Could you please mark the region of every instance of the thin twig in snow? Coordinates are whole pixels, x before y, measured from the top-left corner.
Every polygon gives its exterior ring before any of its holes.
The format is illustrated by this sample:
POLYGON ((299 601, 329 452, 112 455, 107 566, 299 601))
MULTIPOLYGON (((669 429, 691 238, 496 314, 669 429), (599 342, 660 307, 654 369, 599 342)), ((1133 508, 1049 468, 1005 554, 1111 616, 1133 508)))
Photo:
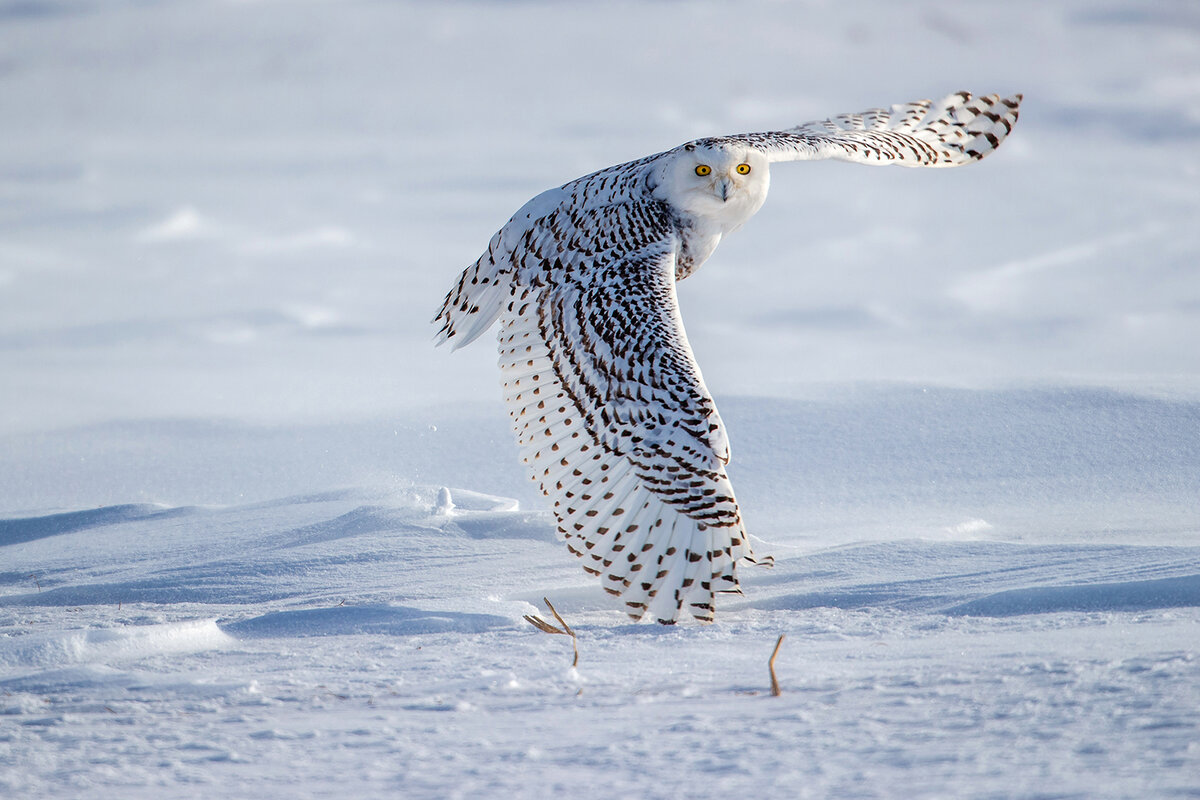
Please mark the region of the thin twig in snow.
POLYGON ((782 633, 778 638, 772 654, 768 662, 771 685, 771 696, 781 696, 781 690, 776 675, 774 665, 777 656, 785 636, 782 633))

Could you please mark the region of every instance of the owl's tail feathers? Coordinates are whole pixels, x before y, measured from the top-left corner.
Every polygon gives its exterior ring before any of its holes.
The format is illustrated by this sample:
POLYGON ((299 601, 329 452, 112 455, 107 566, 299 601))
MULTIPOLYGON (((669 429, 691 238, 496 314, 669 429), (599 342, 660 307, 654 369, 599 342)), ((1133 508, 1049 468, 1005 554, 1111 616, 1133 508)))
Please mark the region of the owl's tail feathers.
MULTIPOLYGON (((712 622, 714 614, 714 595, 719 594, 742 594, 737 569, 740 562, 770 565, 772 558, 756 558, 751 550, 744 528, 740 523, 732 526, 699 524, 686 517, 681 517, 665 552, 658 552, 655 559, 657 571, 655 575, 664 578, 657 597, 651 600, 649 609, 660 624, 674 624, 684 611, 701 622, 712 622)), ((656 555, 654 550, 646 555, 656 555)))
POLYGON ((498 319, 509 294, 508 281, 498 272, 496 263, 487 254, 462 272, 456 284, 446 296, 439 312, 432 322, 441 326, 435 337, 435 346, 451 340, 454 351, 469 344, 492 326, 498 319))
MULTIPOLYGON (((715 614, 714 596, 719 593, 741 594, 737 571, 738 561, 755 561, 742 525, 709 525, 683 514, 653 494, 642 490, 629 517, 612 517, 622 520, 614 534, 604 527, 604 535, 596 536, 586 529, 581 534, 583 549, 572 548, 578 555, 591 557, 590 571, 600 576, 606 592, 622 597, 627 614, 639 620, 647 613, 661 624, 675 624, 681 616, 689 614, 701 622, 711 622, 715 614)), ((564 531, 572 531, 575 525, 564 524, 564 531)))

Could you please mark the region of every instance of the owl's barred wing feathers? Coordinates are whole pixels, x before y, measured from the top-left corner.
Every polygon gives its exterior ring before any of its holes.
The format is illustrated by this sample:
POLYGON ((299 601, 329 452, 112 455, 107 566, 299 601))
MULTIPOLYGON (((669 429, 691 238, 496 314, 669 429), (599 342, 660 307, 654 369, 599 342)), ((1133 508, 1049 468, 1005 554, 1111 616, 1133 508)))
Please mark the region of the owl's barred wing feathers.
POLYGON ((728 139, 744 142, 764 152, 770 161, 812 160, 829 158, 874 165, 892 164, 917 167, 944 167, 957 166, 981 159, 995 150, 1012 129, 1017 119, 1022 95, 1003 97, 994 94, 978 97, 962 90, 935 102, 925 100, 892 106, 890 110, 874 109, 857 114, 845 114, 778 132, 743 134, 728 139))
MULTIPOLYGON (((712 620, 714 593, 738 591, 737 561, 754 559, 724 465, 729 459, 728 438, 689 347, 675 297, 676 255, 680 246, 668 206, 630 189, 621 201, 596 206, 588 185, 571 185, 570 200, 531 220, 519 212, 448 295, 436 320, 442 324, 439 341, 467 342, 498 317, 500 362, 505 397, 524 462, 553 505, 561 533, 588 572, 600 577, 605 591, 621 597, 628 614, 672 624, 685 612, 701 620, 712 620)), ((613 175, 599 175, 594 184, 610 192, 613 175)))
POLYGON ((623 598, 626 611, 636 619, 648 612, 660 622, 674 622, 683 610, 702 620, 712 620, 714 592, 739 590, 735 562, 752 556, 736 501, 724 468, 729 452, 723 426, 688 345, 676 303, 673 245, 655 241, 606 264, 597 279, 542 288, 515 288, 501 317, 500 360, 505 397, 525 462, 553 506, 569 548, 584 561, 584 569, 600 577, 605 591, 623 598))

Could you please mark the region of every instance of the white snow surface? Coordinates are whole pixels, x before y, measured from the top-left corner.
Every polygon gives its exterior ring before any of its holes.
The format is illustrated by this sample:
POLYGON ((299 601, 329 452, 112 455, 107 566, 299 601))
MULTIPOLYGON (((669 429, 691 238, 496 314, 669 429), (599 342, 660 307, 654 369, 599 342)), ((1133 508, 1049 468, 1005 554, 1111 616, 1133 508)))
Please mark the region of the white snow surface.
POLYGON ((1200 146, 1200 10, 1191 0, 797 3, 312 2, 0 0, 0 796, 29 798, 364 797, 1200 798, 1200 146), (765 209, 679 289, 688 332, 731 435, 733 480, 755 543, 777 566, 743 571, 744 597, 721 597, 714 625, 630 624, 567 552, 516 458, 487 342, 454 354, 431 348, 431 318, 446 288, 514 210, 546 187, 701 136, 771 128, 957 90, 1026 94, 1019 125, 997 154, 971 168, 929 172, 822 163, 778 166, 765 209), (576 633, 578 646, 526 624, 547 596, 576 633), (779 636, 779 697, 770 696, 767 661, 779 636))

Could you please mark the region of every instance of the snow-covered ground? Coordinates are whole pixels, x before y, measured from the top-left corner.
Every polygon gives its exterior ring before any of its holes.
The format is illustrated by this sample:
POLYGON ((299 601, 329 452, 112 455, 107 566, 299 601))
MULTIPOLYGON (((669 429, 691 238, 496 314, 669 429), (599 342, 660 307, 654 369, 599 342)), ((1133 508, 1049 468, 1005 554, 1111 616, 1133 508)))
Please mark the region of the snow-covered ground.
POLYGON ((1200 796, 1200 216, 1200 11, 1194 2, 742 3, 113 2, 0 0, 0 795, 7 797, 548 797, 1131 798, 1200 796), (490 346, 434 351, 428 321, 452 280, 514 209, 537 192, 588 171, 711 134, 769 128, 960 89, 1026 93, 1020 124, 997 154, 970 169, 927 172, 821 163, 779 166, 765 209, 680 290, 688 332, 733 440, 732 476, 751 529, 777 566, 744 572, 745 597, 722 599, 714 625, 630 625, 564 549, 514 455, 490 346), (577 631, 580 663, 571 669, 571 642, 525 624, 546 596, 577 631), (770 697, 767 660, 780 634, 780 697, 770 697))

